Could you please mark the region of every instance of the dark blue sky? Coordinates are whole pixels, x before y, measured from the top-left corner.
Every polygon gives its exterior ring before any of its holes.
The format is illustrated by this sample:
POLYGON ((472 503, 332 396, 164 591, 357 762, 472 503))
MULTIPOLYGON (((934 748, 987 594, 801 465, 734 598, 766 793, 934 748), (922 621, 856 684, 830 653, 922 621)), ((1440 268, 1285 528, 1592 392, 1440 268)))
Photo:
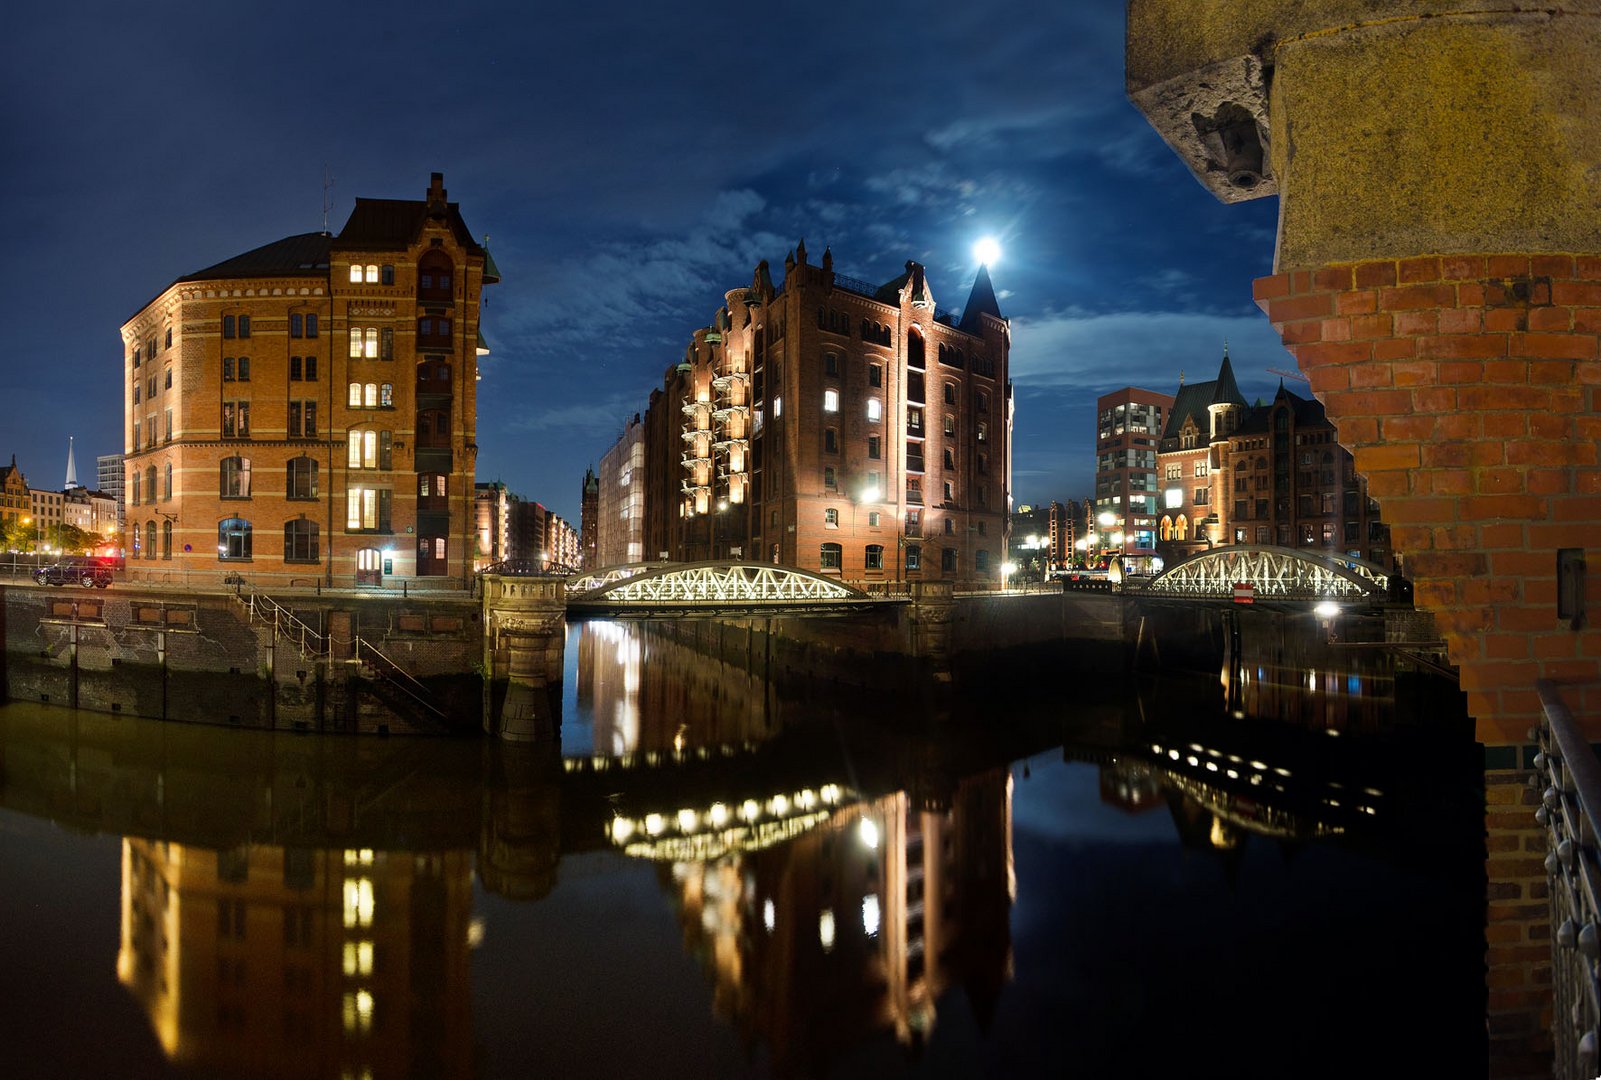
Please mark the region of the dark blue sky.
POLYGON ((488 235, 504 282, 490 291, 484 329, 492 347, 479 388, 479 480, 498 478, 577 522, 580 481, 721 301, 765 257, 776 268, 801 236, 815 260, 831 244, 840 273, 882 282, 919 259, 941 307, 959 308, 973 279, 972 243, 994 233, 1006 249, 992 276, 1013 330, 1017 503, 1084 496, 1092 486, 1094 397, 1130 383, 1173 392, 1181 367, 1191 379, 1213 378, 1226 337, 1246 396, 1269 395, 1290 358, 1250 299, 1250 280, 1270 272, 1276 199, 1224 208, 1197 184, 1123 96, 1123 3, 885 3, 837 8, 682 4, 349 4, 131 5, 96 1, 13 11, 0 124, 13 237, 3 281, 27 309, 18 348, 0 369, 3 442, 37 487, 62 483, 68 434, 77 436, 80 478, 92 483, 93 455, 121 449, 120 324, 177 276, 286 235, 321 228, 323 165, 336 177, 331 227, 341 226, 355 196, 419 198, 437 169, 474 232, 488 235))

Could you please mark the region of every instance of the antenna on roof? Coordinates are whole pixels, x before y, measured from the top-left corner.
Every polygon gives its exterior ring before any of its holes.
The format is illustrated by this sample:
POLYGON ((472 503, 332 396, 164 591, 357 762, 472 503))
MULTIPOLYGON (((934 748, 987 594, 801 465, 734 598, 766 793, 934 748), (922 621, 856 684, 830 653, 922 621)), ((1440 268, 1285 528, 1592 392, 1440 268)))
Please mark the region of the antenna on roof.
POLYGON ((328 221, 331 204, 331 191, 336 181, 331 175, 328 166, 325 162, 323 181, 322 230, 325 235, 329 232, 328 221))

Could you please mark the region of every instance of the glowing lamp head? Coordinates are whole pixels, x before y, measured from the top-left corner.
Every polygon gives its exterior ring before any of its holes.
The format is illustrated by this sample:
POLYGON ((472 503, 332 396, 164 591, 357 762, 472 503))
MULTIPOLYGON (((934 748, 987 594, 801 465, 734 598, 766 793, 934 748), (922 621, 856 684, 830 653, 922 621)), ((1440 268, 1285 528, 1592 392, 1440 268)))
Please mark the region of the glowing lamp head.
POLYGON ((988 266, 993 266, 997 264, 1002 254, 1000 244, 994 236, 985 236, 974 243, 973 252, 974 259, 979 263, 988 266))

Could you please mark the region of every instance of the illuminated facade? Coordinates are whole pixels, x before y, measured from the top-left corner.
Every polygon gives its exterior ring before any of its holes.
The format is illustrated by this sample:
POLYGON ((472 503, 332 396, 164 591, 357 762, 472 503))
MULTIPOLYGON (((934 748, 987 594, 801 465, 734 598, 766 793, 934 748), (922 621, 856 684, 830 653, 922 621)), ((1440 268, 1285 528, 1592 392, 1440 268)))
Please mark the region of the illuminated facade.
POLYGON ((1174 406, 1173 397, 1129 386, 1097 399, 1096 475, 1091 529, 1083 536, 1085 559, 1092 565, 1109 555, 1124 555, 1137 564, 1147 564, 1156 551, 1159 499, 1157 449, 1163 427, 1174 406))
POLYGON ((644 540, 646 495, 644 425, 637 412, 627 423, 616 443, 602 456, 596 484, 596 568, 642 563, 647 559, 644 540))
POLYGON ((981 268, 960 316, 937 308, 922 266, 908 261, 905 273, 881 287, 836 274, 828 251, 817 266, 808 263, 804 243, 785 260, 785 280, 775 288, 765 262, 756 268, 751 287, 729 290, 711 325, 696 332, 681 363, 668 370, 646 416, 646 554, 685 560, 733 558, 792 565, 867 583, 940 578, 982 585, 999 583, 1010 497, 1012 404, 1008 362, 1011 327, 1001 315, 987 270, 981 268))
POLYGON ((1161 516, 1158 526, 1158 548, 1169 562, 1228 541, 1230 479, 1229 438, 1240 426, 1248 407, 1238 388, 1226 348, 1216 380, 1181 385, 1162 432, 1158 453, 1161 480, 1161 516))
POLYGON ((123 326, 128 571, 132 580, 207 580, 237 574, 267 584, 297 579, 336 584, 376 584, 391 576, 451 587, 465 587, 472 563, 477 370, 481 290, 499 276, 435 173, 423 200, 359 199, 341 232, 291 236, 177 279, 123 326))
POLYGON ((13 543, 23 520, 32 517, 32 512, 29 486, 13 455, 9 466, 0 466, 0 521, 14 538, 13 543))
POLYGON ((606 565, 598 561, 598 540, 597 536, 599 483, 592 467, 586 471, 582 489, 580 523, 580 545, 581 567, 586 570, 593 570, 606 565))
POLYGON ((129 839, 123 842, 121 939, 117 959, 118 979, 146 1011, 159 1044, 172 1063, 211 1074, 247 1077, 328 1076, 359 1080, 398 1075, 472 1076, 469 962, 472 852, 393 854, 365 849, 324 851, 256 845, 218 852, 177 843, 129 839))

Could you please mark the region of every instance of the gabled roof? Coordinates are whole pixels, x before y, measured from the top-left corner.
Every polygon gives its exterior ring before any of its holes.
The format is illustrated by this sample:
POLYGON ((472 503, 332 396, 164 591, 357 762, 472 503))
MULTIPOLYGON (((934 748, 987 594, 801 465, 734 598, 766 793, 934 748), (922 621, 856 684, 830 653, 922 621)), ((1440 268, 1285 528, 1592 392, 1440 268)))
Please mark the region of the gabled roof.
POLYGON ((431 213, 438 213, 444 219, 458 243, 466 250, 475 254, 483 254, 483 249, 473 238, 462 217, 457 203, 445 203, 441 210, 431 211, 429 201, 356 198, 355 206, 337 238, 337 247, 379 250, 387 250, 407 247, 419 236, 431 213))
POLYGON ((967 302, 963 309, 958 329, 971 333, 977 333, 981 326, 981 315, 988 314, 998 318, 1002 318, 995 292, 986 265, 981 264, 979 268, 967 302))
POLYGON ((328 233, 314 232, 287 237, 251 250, 190 274, 181 276, 178 281, 201 281, 236 277, 309 275, 327 272, 332 237, 328 233))
POLYGON ((1215 405, 1233 405, 1244 408, 1247 404, 1239 390, 1226 349, 1217 379, 1181 386, 1162 432, 1160 449, 1174 449, 1167 445, 1168 440, 1177 440, 1186 420, 1192 418, 1199 429, 1209 436, 1211 429, 1209 407, 1215 405))
POLYGON ((1284 402, 1291 408, 1295 427, 1300 428, 1330 427, 1326 413, 1322 405, 1314 399, 1302 398, 1283 387, 1282 382, 1272 403, 1256 405, 1245 417, 1235 433, 1240 435, 1267 434, 1271 429, 1271 417, 1275 407, 1284 402))

